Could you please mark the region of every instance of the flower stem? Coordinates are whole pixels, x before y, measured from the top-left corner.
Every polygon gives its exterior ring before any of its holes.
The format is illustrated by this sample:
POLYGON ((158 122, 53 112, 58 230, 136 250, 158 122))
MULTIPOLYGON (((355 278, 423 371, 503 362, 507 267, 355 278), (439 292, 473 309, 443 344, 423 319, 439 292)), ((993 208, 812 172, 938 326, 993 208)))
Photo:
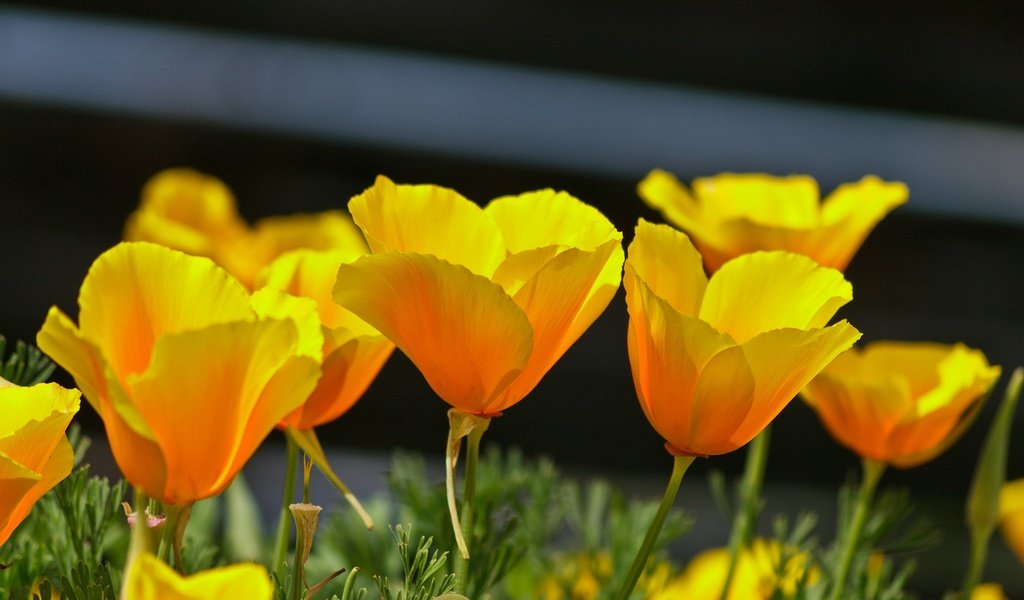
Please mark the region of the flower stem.
POLYGON ((863 464, 864 476, 858 493, 854 515, 847 529, 842 533, 842 549, 839 566, 829 600, 838 600, 842 597, 853 559, 871 503, 875 489, 885 469, 885 463, 865 458, 863 464))
POLYGON ((973 590, 980 582, 987 555, 989 536, 984 533, 973 531, 971 533, 971 546, 969 567, 966 575, 960 597, 966 599, 970 598, 973 590))
POLYGON ((685 473, 694 460, 694 456, 674 456, 673 470, 660 505, 640 548, 618 594, 615 598, 619 600, 627 600, 632 593, 645 567, 666 518, 673 505, 680 485, 685 473))
MULTIPOLYGON (((466 458, 466 463, 464 479, 464 488, 461 521, 461 527, 464 533, 467 551, 472 547, 475 512, 477 470, 480 442, 486 427, 476 427, 467 435, 466 458)), ((468 592, 468 576, 469 558, 464 558, 457 552, 454 558, 455 564, 456 585, 464 592, 468 592)))
POLYGON ((725 579, 719 598, 721 600, 727 600, 738 561, 741 548, 749 544, 753 533, 755 521, 760 508, 760 499, 768 452, 771 428, 770 424, 756 436, 748 448, 745 467, 740 489, 740 501, 734 516, 729 543, 729 561, 725 579))
POLYGON ((279 581, 284 580, 287 551, 292 519, 289 507, 293 500, 298 458, 298 445, 292 440, 290 436, 286 436, 287 444, 287 453, 285 473, 278 527, 273 554, 273 561, 271 566, 277 574, 279 581))
POLYGON ((135 521, 132 527, 128 551, 125 563, 124 575, 120 596, 121 600, 127 600, 129 575, 134 562, 141 553, 153 553, 156 549, 156 542, 152 530, 148 527, 145 509, 147 498, 140 488, 136 487, 134 491, 134 504, 132 509, 135 514, 135 521))

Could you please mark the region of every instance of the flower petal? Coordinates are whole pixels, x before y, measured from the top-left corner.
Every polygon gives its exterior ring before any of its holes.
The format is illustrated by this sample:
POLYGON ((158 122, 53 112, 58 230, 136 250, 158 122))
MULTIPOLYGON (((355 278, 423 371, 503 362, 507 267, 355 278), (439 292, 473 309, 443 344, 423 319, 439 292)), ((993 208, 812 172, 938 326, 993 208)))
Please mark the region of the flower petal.
POLYGON ((139 412, 150 426, 166 460, 167 475, 165 489, 144 489, 149 495, 173 504, 189 502, 214 495, 223 489, 275 424, 302 403, 312 390, 319 373, 314 360, 295 356, 298 339, 295 324, 290 320, 266 320, 213 325, 204 329, 165 336, 157 341, 150 366, 146 372, 130 381, 131 396, 139 412), (292 389, 266 397, 274 377, 291 363, 314 366, 291 378, 292 389))
MULTIPOLYGON (((3 483, 0 488, 4 488, 0 495, 5 497, 0 500, 0 510, 5 520, 0 521, 0 545, 6 542, 15 529, 29 514, 36 501, 70 474, 74 461, 74 451, 63 433, 57 438, 57 442, 37 476, 28 480, 16 479, 13 483, 1 474, 0 479, 3 483), (20 499, 9 510, 6 497, 8 493, 20 495, 20 499), (26 489, 23 484, 32 480, 32 484, 26 489)), ((4 470, 2 464, 5 459, 0 457, 0 471, 4 470)))
POLYGON ((755 436, 820 372, 838 355, 851 347, 861 336, 860 332, 844 320, 826 328, 809 330, 787 329, 774 330, 756 336, 741 344, 756 383, 755 400, 736 440, 746 443, 755 436))
POLYGON ((54 383, 23 387, 17 386, 0 389, 0 411, 3 415, 3 424, 0 428, 0 453, 16 461, 23 466, 35 472, 40 472, 64 434, 72 418, 78 412, 81 393, 76 389, 66 389, 54 383))
POLYGON ((310 357, 319 363, 323 360, 325 341, 316 302, 309 298, 295 296, 277 289, 267 287, 256 291, 251 298, 251 306, 260 318, 289 319, 295 324, 298 338, 297 354, 310 357))
POLYGON ((816 182, 812 177, 802 176, 776 177, 763 174, 733 174, 727 173, 712 177, 700 178, 693 181, 694 192, 699 199, 705 218, 715 221, 723 221, 739 218, 745 218, 761 225, 784 227, 794 229, 810 229, 819 225, 819 190, 816 182))
POLYGON ((999 501, 1000 526, 1004 539, 1017 556, 1019 561, 1024 565, 1024 478, 1005 483, 1001 491, 999 501))
POLYGON ((79 298, 81 336, 97 346, 106 362, 123 382, 128 374, 141 373, 147 366, 154 341, 162 335, 204 327, 211 324, 250 318, 249 295, 241 284, 207 258, 193 257, 159 245, 141 242, 120 243, 102 254, 92 265, 82 285, 79 298))
POLYGON ((211 569, 188 576, 183 576, 151 554, 143 553, 136 557, 129 570, 125 585, 125 597, 135 600, 211 600, 227 598, 242 598, 254 600, 270 600, 273 596, 273 588, 266 571, 261 565, 245 563, 211 569))
POLYGON ((852 299, 852 287, 840 272, 819 266, 807 257, 786 252, 757 252, 734 259, 721 268, 709 281, 700 310, 700 318, 742 343, 763 332, 784 328, 806 329, 823 327, 839 308, 852 299))
POLYGON ((815 236, 815 249, 812 255, 820 264, 843 270, 875 225, 892 210, 906 202, 909 194, 907 186, 900 182, 887 182, 873 176, 868 176, 855 183, 842 184, 826 198, 822 206, 822 222, 824 226, 815 236))
POLYGON ((621 279, 622 251, 620 241, 613 239, 593 251, 569 248, 545 263, 516 293, 512 300, 525 312, 533 331, 533 351, 522 373, 487 408, 487 412, 499 412, 519 401, 535 387, 544 375, 605 309, 618 288, 621 279))
POLYGON ((349 208, 357 225, 362 229, 373 252, 394 251, 429 254, 456 264, 461 264, 474 273, 488 277, 506 256, 505 243, 497 226, 478 206, 451 189, 433 185, 397 185, 384 176, 378 176, 374 185, 349 202, 349 208))
POLYGON ((715 354, 700 371, 693 394, 689 440, 689 448, 679 448, 697 455, 718 455, 733 451, 750 440, 746 438, 747 430, 741 428, 753 408, 755 400, 755 380, 741 346, 730 346, 715 354))
POLYGON ((629 246, 627 263, 655 294, 667 301, 676 311, 693 316, 698 315, 708 281, 701 263, 701 257, 685 235, 665 225, 656 225, 641 219, 636 227, 634 239, 629 246))
POLYGON ((593 250, 613 239, 621 239, 621 235, 608 220, 595 208, 564 192, 545 189, 513 196, 497 198, 488 204, 484 211, 497 225, 501 231, 508 251, 513 254, 526 250, 553 245, 593 250))
POLYGON ((654 169, 638 184, 637 191, 641 198, 652 208, 662 213, 669 222, 687 231, 701 234, 705 233, 701 216, 701 209, 697 202, 684 185, 672 174, 659 169, 654 169))
POLYGON ((675 310, 668 302, 655 295, 645 282, 636 275, 628 263, 625 278, 627 308, 630 316, 628 346, 631 368, 640 403, 649 421, 658 433, 677 449, 686 452, 692 451, 690 436, 695 424, 691 424, 693 392, 697 385, 699 374, 711 358, 734 343, 728 336, 716 331, 700 320, 675 310))
POLYGON ((363 258, 339 268, 337 285, 334 290, 335 300, 380 331, 401 349, 416 365, 437 394, 454 407, 467 412, 481 412, 520 373, 530 356, 533 345, 533 332, 526 315, 498 285, 460 265, 454 265, 433 256, 388 252, 363 258))

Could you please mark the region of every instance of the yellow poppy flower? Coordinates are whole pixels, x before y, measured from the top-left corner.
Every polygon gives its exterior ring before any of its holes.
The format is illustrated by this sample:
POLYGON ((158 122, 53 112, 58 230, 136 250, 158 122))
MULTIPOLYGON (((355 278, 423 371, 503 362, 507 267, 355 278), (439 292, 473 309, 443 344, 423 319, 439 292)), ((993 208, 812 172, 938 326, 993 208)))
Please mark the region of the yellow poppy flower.
POLYGON ((139 208, 128 219, 124 234, 126 241, 150 241, 194 255, 210 257, 252 290, 260 271, 284 252, 299 248, 367 252, 365 241, 349 218, 340 211, 273 217, 260 220, 251 228, 238 213, 234 197, 224 183, 213 177, 188 169, 170 169, 157 174, 145 185, 139 208))
POLYGON ((686 231, 702 254, 709 269, 715 271, 733 257, 759 250, 786 250, 809 256, 821 265, 843 270, 876 224, 894 208, 906 202, 909 191, 903 183, 883 181, 870 175, 857 182, 842 184, 820 204, 818 186, 813 178, 805 176, 776 177, 762 174, 723 174, 693 181, 693 195, 672 174, 654 169, 638 186, 638 192, 648 205, 660 211, 668 221, 686 231))
POLYGON ((974 587, 972 591, 970 600, 1009 600, 1004 591, 1001 585, 994 583, 983 583, 974 587))
POLYGON ((815 410, 833 437, 862 457, 904 468, 915 466, 932 459, 953 443, 972 421, 985 395, 999 377, 999 366, 990 366, 982 353, 962 345, 883 341, 843 353, 802 391, 802 396, 815 410))
POLYGON ((126 576, 123 597, 133 600, 220 600, 228 598, 243 598, 247 600, 270 600, 273 596, 272 584, 264 567, 256 564, 239 564, 207 570, 188 576, 182 576, 151 554, 143 553, 134 560, 126 576))
POLYGON ((349 208, 375 254, 340 266, 333 298, 389 338, 415 363, 435 392, 457 410, 478 415, 495 415, 516 403, 534 388, 546 372, 607 306, 619 285, 622 259, 621 234, 596 210, 566 193, 545 190, 495 199, 484 210, 452 190, 434 185, 398 185, 380 176, 372 187, 350 201, 349 208))
POLYGON ((325 251, 297 250, 283 254, 261 273, 257 280, 258 285, 281 290, 295 296, 310 298, 315 301, 318 324, 322 327, 323 340, 322 353, 322 376, 315 390, 303 404, 284 419, 281 425, 306 430, 338 418, 356 402, 375 377, 392 352, 394 345, 386 338, 359 318, 333 301, 332 290, 340 265, 351 262, 365 253, 351 250, 335 250, 325 251))
POLYGON ((1000 492, 999 505, 1000 525, 1003 537, 1007 544, 1014 552, 1023 565, 1024 563, 1024 479, 1018 479, 1005 484, 1000 492))
POLYGON ((65 435, 66 429, 79 408, 80 392, 75 389, 68 390, 52 383, 24 387, 14 385, 0 377, 0 454, 0 545, 6 542, 15 529, 28 515, 36 501, 69 474, 73 465, 73 450, 65 435))
MULTIPOLYGON (((792 597, 796 592, 798 582, 806 576, 811 583, 818 577, 815 569, 808 572, 809 556, 803 553, 797 553, 787 557, 782 580, 778 578, 779 564, 783 559, 782 546, 775 540, 755 539, 748 548, 743 549, 739 554, 729 593, 728 600, 769 600, 778 587, 784 597, 792 597)), ((718 600, 725 582, 729 564, 729 553, 727 548, 718 548, 705 551, 693 558, 681 574, 673 580, 660 592, 651 596, 652 600, 718 600)))
POLYGON ((733 451, 755 437, 823 367, 860 337, 860 333, 845 321, 825 327, 837 309, 852 298, 851 286, 838 271, 819 266, 805 256, 784 252, 758 252, 733 259, 708 280, 701 266, 701 257, 685 235, 665 225, 653 225, 641 219, 628 252, 624 279, 629 316, 628 347, 635 386, 643 411, 657 432, 667 441, 672 452, 685 455, 716 455, 733 451))
POLYGON ((79 293, 79 326, 54 306, 37 337, 39 347, 73 375, 82 392, 103 419, 113 454, 126 479, 150 496, 170 504, 182 504, 215 495, 225 488, 274 426, 306 399, 319 377, 318 355, 323 343, 316 321, 260 316, 269 300, 284 294, 270 289, 252 298, 243 286, 209 259, 191 256, 152 243, 121 243, 99 257, 88 272, 79 293))

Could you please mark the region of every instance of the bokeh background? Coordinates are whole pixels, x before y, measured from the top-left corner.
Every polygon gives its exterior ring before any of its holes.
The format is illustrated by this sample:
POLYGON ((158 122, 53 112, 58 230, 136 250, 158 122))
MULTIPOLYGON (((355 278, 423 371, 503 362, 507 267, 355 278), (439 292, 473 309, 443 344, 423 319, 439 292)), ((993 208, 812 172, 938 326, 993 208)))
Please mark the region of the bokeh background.
MULTIPOLYGON (((824 192, 870 173, 909 184, 911 201, 881 222, 847 271, 856 299, 841 312, 870 339, 965 341, 1008 371, 1024 362, 1024 9, 1021 3, 776 2, 755 7, 741 3, 524 0, 495 2, 386 0, 362 3, 317 0, 289 5, 267 2, 0 2, 0 334, 31 341, 52 303, 73 313, 79 284, 93 258, 115 243, 147 177, 169 166, 190 166, 220 177, 233 189, 245 218, 339 208, 382 173, 399 182, 443 184, 479 201, 542 187, 562 188, 600 208, 630 239, 638 216, 660 221, 636 196, 635 185, 652 167, 666 168, 686 180, 727 170, 816 176, 824 192)), ((636 403, 625 348, 626 311, 621 295, 527 399, 493 423, 485 441, 553 457, 568 474, 610 476, 636 494, 658 493, 671 464, 636 403)), ((399 446, 440 457, 446 433, 444 408, 406 358, 397 352, 361 402, 320 437, 334 449, 359 460, 357 489, 376 490, 389 452, 399 446)), ((856 474, 857 460, 828 437, 811 411, 797 400, 778 419, 772 440, 765 515, 811 507, 822 513, 822 536, 830 538, 834 488, 856 474)), ((915 581, 925 598, 959 582, 967 556, 962 499, 996 403, 990 403, 972 429, 949 452, 920 469, 887 472, 883 485, 909 487, 922 514, 943 525, 946 541, 923 557, 915 581)), ((743 452, 699 462, 683 487, 680 503, 705 523, 679 547, 680 556, 726 541, 726 523, 708 507, 705 477, 711 468, 739 474, 743 452)), ((988 572, 1014 597, 1024 593, 1024 570, 996 539, 988 572)), ((1024 415, 1018 414, 1010 457, 1010 477, 1024 477, 1024 415)), ((275 459, 266 457, 251 470, 274 497, 275 459)), ((82 414, 87 428, 101 430, 95 415, 82 414)))

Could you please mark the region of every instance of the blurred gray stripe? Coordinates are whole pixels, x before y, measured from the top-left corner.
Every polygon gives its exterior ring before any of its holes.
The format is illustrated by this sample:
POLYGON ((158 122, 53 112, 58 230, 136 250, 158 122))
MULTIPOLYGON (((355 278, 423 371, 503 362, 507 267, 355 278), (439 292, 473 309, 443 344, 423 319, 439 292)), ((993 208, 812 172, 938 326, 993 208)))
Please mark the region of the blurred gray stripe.
POLYGON ((327 139, 491 159, 637 179, 657 165, 687 177, 724 171, 807 172, 820 178, 824 189, 869 173, 909 183, 912 209, 1024 221, 1024 130, 900 114, 852 110, 497 65, 354 48, 196 31, 191 29, 0 8, 0 96, 21 100, 192 120, 327 139))

